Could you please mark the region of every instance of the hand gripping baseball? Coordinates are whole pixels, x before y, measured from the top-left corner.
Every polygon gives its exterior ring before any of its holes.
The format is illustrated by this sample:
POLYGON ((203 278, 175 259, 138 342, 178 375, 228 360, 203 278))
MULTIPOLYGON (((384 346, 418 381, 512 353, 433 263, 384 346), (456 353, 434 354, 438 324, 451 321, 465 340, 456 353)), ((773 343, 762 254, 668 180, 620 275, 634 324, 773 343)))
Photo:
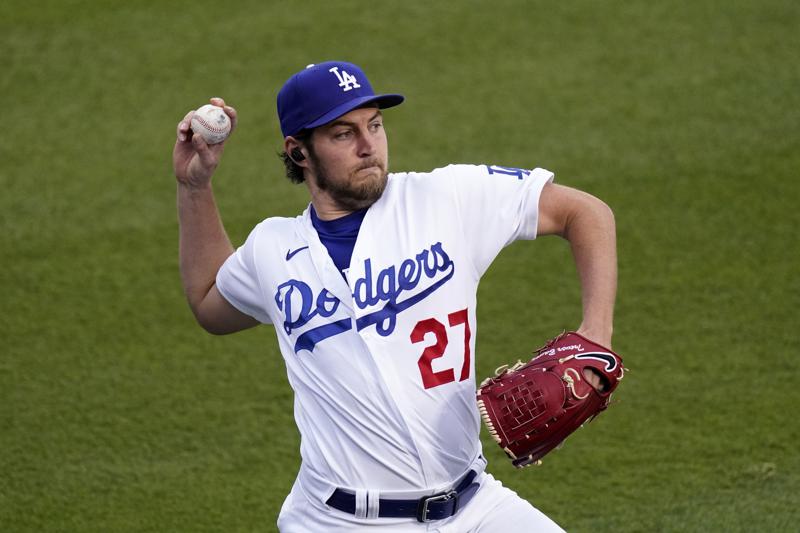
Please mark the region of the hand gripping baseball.
POLYGON ((543 456, 558 446, 576 429, 594 418, 609 405, 611 395, 624 375, 622 360, 616 353, 575 332, 567 332, 557 337, 538 350, 528 363, 519 362, 512 367, 501 367, 495 376, 485 380, 478 390, 477 398, 479 409, 489 432, 512 460, 514 466, 521 467, 538 463, 543 456))
MULTIPOLYGON (((173 165, 176 178, 180 184, 197 188, 207 187, 210 182, 211 177, 219 163, 224 147, 224 142, 217 144, 210 145, 199 135, 194 134, 191 129, 191 121, 195 111, 191 110, 177 125, 177 137, 173 152, 173 165)), ((211 98, 210 103, 215 106, 221 107, 231 120, 231 132, 235 129, 237 121, 237 114, 234 108, 226 105, 222 98, 211 98)))

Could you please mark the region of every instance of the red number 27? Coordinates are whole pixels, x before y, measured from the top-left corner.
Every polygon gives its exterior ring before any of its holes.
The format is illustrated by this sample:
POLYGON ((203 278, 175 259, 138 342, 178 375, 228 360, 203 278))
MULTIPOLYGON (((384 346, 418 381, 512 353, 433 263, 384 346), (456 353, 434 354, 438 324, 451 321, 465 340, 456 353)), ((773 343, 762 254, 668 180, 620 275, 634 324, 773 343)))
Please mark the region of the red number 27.
MULTIPOLYGON (((423 341, 426 334, 432 332, 435 336, 435 343, 426 347, 417 363, 421 374, 423 385, 427 389, 455 381, 454 369, 448 369, 435 372, 432 367, 432 361, 443 356, 448 343, 448 336, 446 326, 434 318, 429 318, 418 322, 412 331, 410 337, 411 343, 418 343, 423 341)), ((470 345, 471 333, 468 318, 468 310, 464 309, 447 315, 450 327, 464 324, 464 359, 460 375, 459 382, 468 379, 470 368, 470 345)))

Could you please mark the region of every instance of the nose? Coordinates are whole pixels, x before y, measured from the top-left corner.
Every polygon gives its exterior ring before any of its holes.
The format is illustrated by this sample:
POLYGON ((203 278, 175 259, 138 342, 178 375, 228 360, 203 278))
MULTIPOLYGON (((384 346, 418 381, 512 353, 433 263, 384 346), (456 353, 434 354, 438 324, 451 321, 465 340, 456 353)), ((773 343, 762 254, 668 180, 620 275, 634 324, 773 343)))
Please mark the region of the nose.
POLYGON ((375 154, 375 142, 368 131, 363 131, 359 137, 359 141, 357 147, 359 157, 369 157, 375 154))

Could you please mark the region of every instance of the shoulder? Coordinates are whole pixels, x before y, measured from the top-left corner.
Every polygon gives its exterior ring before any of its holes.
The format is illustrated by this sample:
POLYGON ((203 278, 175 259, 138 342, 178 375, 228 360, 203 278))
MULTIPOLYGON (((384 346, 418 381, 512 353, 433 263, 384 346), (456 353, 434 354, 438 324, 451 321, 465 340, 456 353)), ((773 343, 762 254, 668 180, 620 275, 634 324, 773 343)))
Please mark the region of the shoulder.
POLYGON ((540 168, 527 169, 497 165, 481 164, 454 163, 425 172, 405 172, 390 174, 390 179, 401 181, 410 181, 414 182, 435 180, 442 181, 452 181, 475 178, 480 179, 493 178, 505 176, 515 177, 522 180, 530 176, 538 177, 543 174, 552 179, 553 174, 548 170, 540 168))
POLYGON ((247 239, 248 243, 254 244, 267 242, 272 243, 277 243, 283 241, 293 241, 301 231, 302 226, 306 223, 307 212, 295 217, 270 217, 263 220, 253 227, 247 239))
POLYGON ((299 215, 295 217, 270 217, 263 220, 254 227, 253 231, 266 232, 278 232, 293 229, 302 223, 305 213, 303 215, 299 215))
POLYGON ((398 172, 389 174, 389 179, 401 181, 407 180, 416 181, 422 181, 436 179, 442 179, 450 177, 456 177, 460 175, 481 173, 482 174, 487 174, 488 165, 461 164, 450 164, 446 166, 435 168, 429 171, 398 172))
POLYGON ((421 171, 399 172, 389 174, 388 188, 401 190, 407 188, 412 188, 416 190, 421 188, 434 189, 448 189, 458 180, 468 176, 487 175, 487 165, 451 164, 444 167, 436 168, 429 171, 421 171))

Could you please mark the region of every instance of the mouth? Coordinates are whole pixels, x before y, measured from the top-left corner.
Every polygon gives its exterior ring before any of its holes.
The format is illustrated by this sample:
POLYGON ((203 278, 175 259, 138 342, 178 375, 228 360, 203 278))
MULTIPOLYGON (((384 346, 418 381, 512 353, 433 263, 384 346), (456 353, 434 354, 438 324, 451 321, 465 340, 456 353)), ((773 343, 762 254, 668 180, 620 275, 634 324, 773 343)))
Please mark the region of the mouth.
POLYGON ((379 161, 373 159, 364 162, 361 166, 357 167, 356 172, 367 171, 383 171, 383 167, 381 166, 379 161))
POLYGON ((359 167, 356 171, 356 173, 372 173, 381 172, 382 170, 381 166, 375 165, 368 165, 370 166, 365 166, 359 167))

